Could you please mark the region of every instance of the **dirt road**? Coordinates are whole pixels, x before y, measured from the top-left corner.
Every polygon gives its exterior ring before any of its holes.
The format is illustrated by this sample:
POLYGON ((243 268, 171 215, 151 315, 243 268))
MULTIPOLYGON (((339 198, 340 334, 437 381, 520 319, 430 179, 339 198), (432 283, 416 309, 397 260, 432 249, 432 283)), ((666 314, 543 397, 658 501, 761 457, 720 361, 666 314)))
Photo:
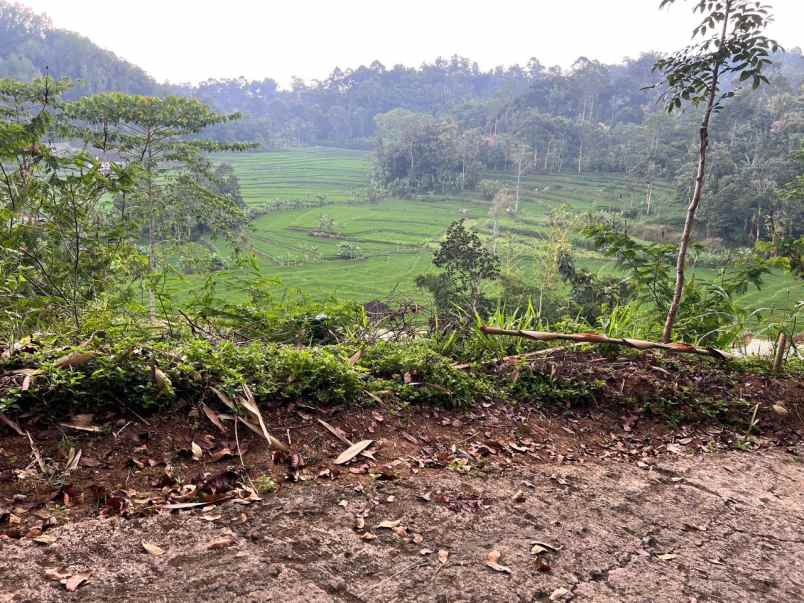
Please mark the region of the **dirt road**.
POLYGON ((231 502, 206 511, 165 512, 148 518, 88 519, 49 530, 53 544, 40 544, 29 539, 0 541, 0 601, 350 601, 529 601, 550 600, 607 601, 804 601, 804 448, 796 448, 681 456, 644 467, 607 459, 571 465, 507 466, 493 463, 465 474, 449 469, 427 469, 395 479, 352 479, 296 483, 250 506, 231 502), (89 579, 70 594, 56 578, 84 573, 89 579), (485 565, 490 551, 500 552, 496 570, 485 565), (145 551, 142 542, 159 546, 161 556, 145 551), (396 529, 376 527, 384 521, 396 529))

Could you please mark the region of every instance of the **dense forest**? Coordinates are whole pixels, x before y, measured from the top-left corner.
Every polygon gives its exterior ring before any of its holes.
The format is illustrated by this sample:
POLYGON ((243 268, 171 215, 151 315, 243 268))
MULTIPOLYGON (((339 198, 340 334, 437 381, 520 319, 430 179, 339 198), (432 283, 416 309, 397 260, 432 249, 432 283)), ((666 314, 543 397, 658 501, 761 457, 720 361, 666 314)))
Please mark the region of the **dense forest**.
MULTIPOLYGON (((159 84, 139 69, 77 34, 54 28, 50 21, 17 4, 0 1, 0 76, 30 80, 45 73, 75 81, 65 99, 108 90, 137 94, 178 95, 195 97, 222 113, 241 113, 241 119, 213 126, 210 134, 219 141, 253 141, 269 149, 294 145, 326 145, 376 149, 378 184, 398 194, 471 189, 479 183, 481 170, 505 170, 517 172, 609 172, 674 182, 681 200, 689 196, 698 116, 696 108, 673 116, 664 112, 656 90, 645 88, 658 80, 652 69, 658 55, 651 53, 610 66, 582 56, 568 69, 546 67, 533 57, 523 66, 498 67, 484 72, 468 58, 456 56, 415 67, 397 65, 389 68, 378 62, 348 70, 335 69, 324 81, 294 80, 289 90, 281 89, 274 80, 250 81, 243 79, 209 80, 195 86, 159 84)), ((775 55, 767 73, 771 83, 750 95, 734 86, 737 97, 716 116, 708 178, 709 200, 699 218, 703 236, 735 245, 800 237, 804 224, 801 205, 782 193, 801 168, 796 155, 804 135, 804 58, 799 47, 775 55)))

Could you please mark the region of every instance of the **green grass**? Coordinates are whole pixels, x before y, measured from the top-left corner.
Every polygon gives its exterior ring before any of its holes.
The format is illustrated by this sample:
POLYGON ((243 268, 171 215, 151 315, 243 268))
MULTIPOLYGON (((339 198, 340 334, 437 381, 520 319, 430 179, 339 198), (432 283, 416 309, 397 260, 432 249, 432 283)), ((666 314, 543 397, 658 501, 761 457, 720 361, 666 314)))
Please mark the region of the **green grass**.
MULTIPOLYGON (((376 204, 354 203, 356 193, 368 187, 371 166, 368 152, 327 148, 305 148, 285 151, 218 155, 214 158, 234 165, 246 203, 256 208, 274 200, 308 200, 314 203, 326 198, 322 207, 274 211, 255 219, 251 225, 251 241, 264 274, 280 278, 283 288, 301 290, 313 297, 335 296, 360 301, 385 298, 392 294, 424 300, 423 295, 414 285, 415 276, 432 269, 432 251, 450 223, 464 216, 479 232, 489 232, 488 204, 475 194, 409 200, 389 199, 376 204), (334 219, 339 239, 329 239, 312 236, 323 213, 334 219), (363 257, 358 260, 337 259, 337 245, 345 240, 359 246, 363 257)), ((678 224, 684 210, 673 201, 673 189, 661 184, 654 186, 651 215, 645 215, 646 183, 604 174, 530 176, 522 179, 520 212, 516 219, 504 218, 500 224, 503 236, 513 235, 523 273, 537 275, 539 266, 538 249, 547 231, 545 219, 549 212, 564 205, 580 213, 623 207, 635 210, 638 215, 632 222, 635 236, 665 236, 675 241, 673 224, 678 224)), ((789 308, 804 297, 804 285, 788 274, 771 274, 762 290, 749 292, 742 300, 751 307, 789 308)), ((577 248, 579 266, 602 273, 615 273, 615 264, 594 252, 577 248)), ((194 287, 202 277, 196 276, 184 279, 178 288, 194 287)), ((511 174, 493 173, 485 177, 512 183, 511 174)), ((701 270, 701 276, 714 276, 713 270, 701 270)), ((225 245, 217 243, 220 253, 228 254, 225 245)))

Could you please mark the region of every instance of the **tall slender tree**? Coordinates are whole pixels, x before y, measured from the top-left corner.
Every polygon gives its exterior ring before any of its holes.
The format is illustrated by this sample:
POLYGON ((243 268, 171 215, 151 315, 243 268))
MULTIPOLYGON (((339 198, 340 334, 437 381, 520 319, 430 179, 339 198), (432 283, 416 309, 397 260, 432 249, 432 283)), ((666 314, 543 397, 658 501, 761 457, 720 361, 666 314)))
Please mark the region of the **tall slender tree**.
MULTIPOLYGON (((735 95, 735 90, 741 83, 750 81, 754 89, 769 81, 762 72, 771 62, 769 55, 779 49, 778 44, 763 34, 771 20, 770 7, 754 0, 694 0, 693 12, 702 15, 702 21, 693 31, 693 43, 684 49, 657 61, 653 68, 664 75, 664 97, 668 111, 681 109, 684 104, 703 105, 704 111, 699 131, 699 149, 694 188, 689 203, 678 252, 674 293, 665 321, 662 338, 665 343, 671 341, 674 325, 684 293, 686 258, 697 210, 701 202, 705 179, 711 117, 720 110, 724 101, 735 95)), ((660 8, 673 4, 680 0, 661 0, 660 8)))

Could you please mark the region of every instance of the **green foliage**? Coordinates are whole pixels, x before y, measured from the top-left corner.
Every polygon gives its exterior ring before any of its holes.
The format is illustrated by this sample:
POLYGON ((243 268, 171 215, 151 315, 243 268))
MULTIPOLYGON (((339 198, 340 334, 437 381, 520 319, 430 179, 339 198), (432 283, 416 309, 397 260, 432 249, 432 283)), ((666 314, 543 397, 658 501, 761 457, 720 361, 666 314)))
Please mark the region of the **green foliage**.
MULTIPOLYGON (((754 319, 761 314, 761 310, 750 311, 739 304, 736 297, 747 292, 749 286, 760 287, 770 268, 768 262, 755 255, 748 255, 734 259, 729 267, 721 270, 716 280, 710 281, 694 278, 687 284, 685 296, 680 308, 675 331, 680 340, 715 346, 727 347, 733 343, 754 319)), ((635 304, 628 304, 627 314, 652 317, 653 321, 643 325, 643 332, 652 333, 657 322, 666 311, 672 298, 674 254, 670 246, 640 243, 605 225, 588 226, 584 231, 604 254, 616 259, 619 265, 628 271, 636 297, 635 304)), ((613 309, 609 319, 603 318, 603 324, 623 320, 623 302, 628 298, 623 298, 612 304, 613 309)))
POLYGON ((411 403, 430 403, 448 406, 466 406, 484 397, 491 395, 492 389, 489 382, 481 376, 474 376, 453 366, 453 360, 434 351, 426 341, 396 343, 380 342, 364 351, 360 361, 360 366, 366 368, 375 380, 373 390, 390 389, 399 400, 411 403))
POLYGON ((510 387, 510 395, 515 399, 527 403, 542 405, 565 405, 567 408, 593 402, 602 391, 605 384, 597 382, 586 382, 573 379, 554 377, 532 366, 523 366, 517 370, 516 377, 510 387))
POLYGON ((492 201, 497 193, 503 186, 502 181, 485 179, 479 182, 478 189, 484 199, 488 201, 492 201))
POLYGON ((485 247, 477 234, 466 229, 463 219, 452 223, 447 229, 446 237, 434 254, 433 263, 436 267, 443 269, 449 281, 461 297, 456 303, 468 302, 468 307, 476 310, 481 299, 481 283, 485 280, 496 278, 499 274, 499 259, 485 247))
MULTIPOLYGON (((750 80, 754 89, 769 81, 764 72, 771 63, 770 54, 779 50, 779 44, 762 34, 771 19, 768 6, 754 0, 696 0, 692 11, 703 16, 702 22, 693 30, 693 38, 700 37, 701 41, 656 62, 655 69, 663 73, 667 81, 666 98, 668 111, 681 108, 683 102, 701 103, 708 100, 711 95, 715 100, 715 110, 720 107, 722 100, 734 96, 734 89, 721 93, 724 76, 733 76, 735 83, 750 80)), ((677 0, 662 0, 661 7, 673 4, 677 0)))
POLYGON ((355 259, 359 259, 361 256, 361 251, 359 246, 349 242, 343 242, 338 244, 337 251, 337 256, 341 259, 346 259, 350 260, 355 259))

